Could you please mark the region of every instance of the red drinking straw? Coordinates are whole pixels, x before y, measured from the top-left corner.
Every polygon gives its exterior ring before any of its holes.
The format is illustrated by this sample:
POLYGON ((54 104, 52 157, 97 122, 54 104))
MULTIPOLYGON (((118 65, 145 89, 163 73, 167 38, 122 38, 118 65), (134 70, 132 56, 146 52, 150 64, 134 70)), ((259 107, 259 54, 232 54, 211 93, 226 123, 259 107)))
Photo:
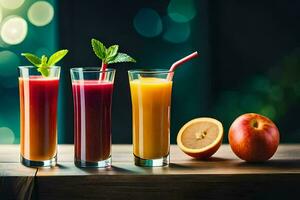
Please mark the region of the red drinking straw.
MULTIPOLYGON (((191 54, 177 61, 173 64, 169 70, 169 72, 174 72, 177 67, 190 60, 193 58, 197 57, 199 55, 197 51, 195 52, 194 52, 191 54)), ((172 77, 169 73, 167 79, 167 80, 171 80, 172 78, 172 77)))
POLYGON ((106 65, 103 61, 102 64, 100 71, 103 71, 99 73, 101 74, 100 75, 99 80, 104 81, 105 79, 105 75, 106 71, 105 73, 107 67, 107 63, 106 65))

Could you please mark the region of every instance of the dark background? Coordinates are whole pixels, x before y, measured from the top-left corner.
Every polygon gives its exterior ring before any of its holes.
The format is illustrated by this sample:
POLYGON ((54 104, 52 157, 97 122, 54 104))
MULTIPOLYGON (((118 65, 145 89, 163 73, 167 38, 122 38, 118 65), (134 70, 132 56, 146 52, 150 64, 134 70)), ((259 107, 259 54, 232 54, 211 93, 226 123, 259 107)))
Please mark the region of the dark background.
MULTIPOLYGON (((65 66, 73 67, 78 66, 96 66, 100 63, 91 51, 90 38, 97 38, 109 45, 116 43, 120 44, 121 50, 130 54, 138 60, 137 64, 121 64, 114 66, 117 70, 113 102, 113 143, 131 143, 131 105, 127 74, 127 69, 138 68, 167 68, 175 60, 195 50, 201 52, 201 57, 184 66, 177 71, 175 76, 172 100, 171 129, 171 142, 175 142, 176 135, 182 125, 192 118, 206 116, 214 117, 222 121, 226 132, 234 119, 245 112, 256 112, 267 116, 276 122, 281 132, 281 141, 286 142, 300 142, 300 130, 298 126, 298 121, 300 89, 299 67, 300 45, 300 11, 300 1, 205 1, 193 1, 198 14, 190 21, 191 31, 189 39, 182 43, 176 44, 165 41, 160 37, 149 38, 139 35, 133 26, 133 19, 140 8, 152 8, 161 16, 165 16, 169 1, 139 1, 91 1, 87 2, 79 1, 58 1, 60 46, 70 49, 71 53, 65 60, 65 66)), ((70 92, 64 92, 65 124, 63 128, 65 142, 72 142, 72 98, 70 92)), ((71 91, 68 72, 65 76, 65 91, 71 91)))

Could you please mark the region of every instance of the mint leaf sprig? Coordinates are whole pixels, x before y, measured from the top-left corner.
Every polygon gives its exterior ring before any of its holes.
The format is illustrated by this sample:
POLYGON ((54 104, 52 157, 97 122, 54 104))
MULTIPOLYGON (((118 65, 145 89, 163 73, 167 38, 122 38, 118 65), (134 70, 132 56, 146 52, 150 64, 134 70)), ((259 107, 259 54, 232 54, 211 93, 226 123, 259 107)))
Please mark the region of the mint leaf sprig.
MULTIPOLYGON (((95 54, 102 62, 101 66, 101 70, 104 71, 106 70, 108 64, 118 63, 125 62, 136 62, 136 60, 124 53, 120 53, 118 52, 119 48, 119 45, 113 45, 108 48, 106 48, 104 44, 98 40, 94 39, 92 39, 91 42, 92 47, 95 54)), ((104 74, 101 74, 102 76, 101 80, 104 80, 104 74)))
POLYGON ((60 50, 51 55, 49 59, 44 55, 40 58, 37 56, 33 54, 29 53, 22 53, 21 55, 23 56, 31 63, 35 66, 37 67, 37 71, 39 71, 43 77, 48 77, 50 73, 50 68, 53 66, 63 58, 68 52, 68 50, 64 49, 62 50, 60 50))

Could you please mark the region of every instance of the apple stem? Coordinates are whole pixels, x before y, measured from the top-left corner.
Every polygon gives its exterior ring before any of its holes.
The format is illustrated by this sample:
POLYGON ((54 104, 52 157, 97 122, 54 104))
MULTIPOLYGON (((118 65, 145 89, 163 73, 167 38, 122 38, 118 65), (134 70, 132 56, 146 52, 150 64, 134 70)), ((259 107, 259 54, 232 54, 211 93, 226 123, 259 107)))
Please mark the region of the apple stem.
POLYGON ((258 126, 258 121, 257 120, 253 120, 252 123, 252 127, 257 128, 258 128, 259 124, 258 126))

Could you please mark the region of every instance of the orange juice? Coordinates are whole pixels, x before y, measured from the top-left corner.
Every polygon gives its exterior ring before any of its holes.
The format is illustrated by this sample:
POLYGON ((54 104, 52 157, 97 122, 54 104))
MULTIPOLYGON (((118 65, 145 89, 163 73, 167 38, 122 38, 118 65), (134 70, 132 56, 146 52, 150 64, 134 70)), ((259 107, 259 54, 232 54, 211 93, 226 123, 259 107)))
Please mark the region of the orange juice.
POLYGON ((30 78, 25 79, 19 78, 20 109, 20 125, 21 123, 20 132, 20 146, 21 156, 26 159, 32 161, 44 161, 53 159, 56 155, 57 151, 57 102, 59 82, 59 78, 47 79, 41 76, 30 76, 30 78))
POLYGON ((141 77, 138 79, 130 81, 130 85, 132 102, 133 136, 133 150, 135 156, 144 159, 157 159, 168 156, 170 143, 170 109, 171 101, 172 81, 167 80, 167 79, 151 77, 141 77))

